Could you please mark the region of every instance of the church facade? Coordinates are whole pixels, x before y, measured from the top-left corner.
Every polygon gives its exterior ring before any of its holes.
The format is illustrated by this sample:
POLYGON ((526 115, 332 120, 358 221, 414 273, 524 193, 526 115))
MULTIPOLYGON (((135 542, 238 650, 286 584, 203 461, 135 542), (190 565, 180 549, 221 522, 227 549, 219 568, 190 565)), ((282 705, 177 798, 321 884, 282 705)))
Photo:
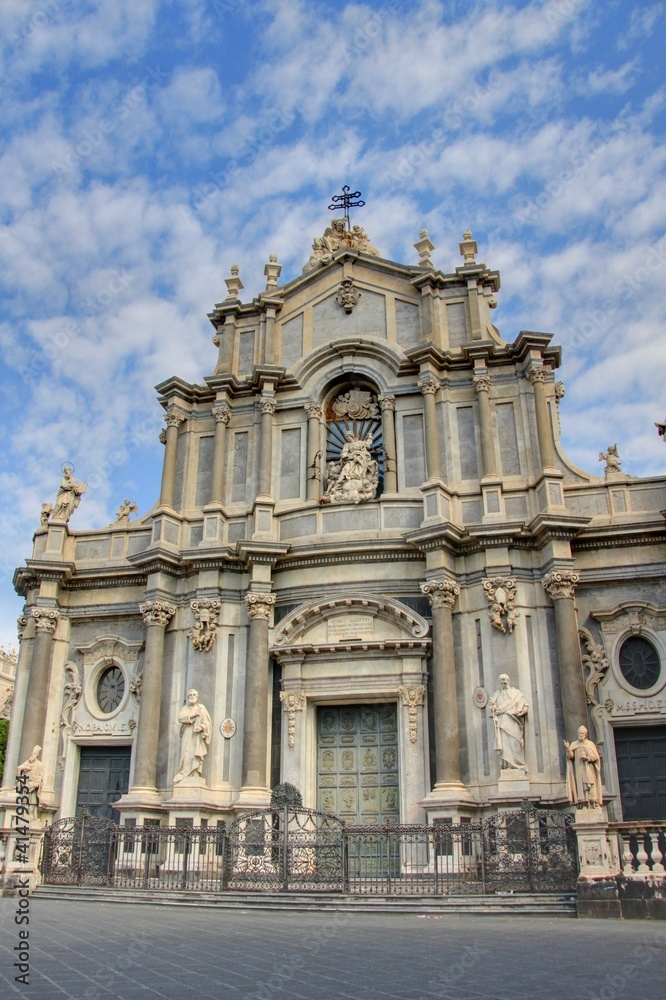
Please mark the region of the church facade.
POLYGON ((226 280, 228 295, 210 314, 217 356, 201 385, 170 377, 157 388, 165 416, 163 473, 158 503, 140 518, 126 500, 114 525, 80 532, 68 520, 85 491, 67 469, 55 506, 46 505, 31 555, 14 579, 25 604, 2 799, 5 837, 11 827, 15 768, 41 747, 37 825, 87 810, 131 825, 212 826, 269 803, 271 787, 287 781, 299 788, 305 806, 338 815, 351 826, 473 821, 528 799, 546 808, 569 809, 566 741, 586 726, 601 755, 603 794, 611 819, 666 819, 666 582, 664 571, 666 480, 625 475, 616 448, 609 447, 601 476, 573 467, 560 445, 560 353, 548 334, 523 331, 505 341, 492 321, 500 275, 479 261, 471 233, 463 235, 460 266, 448 274, 433 266, 428 233, 421 233, 412 265, 383 259, 361 229, 339 219, 317 240, 302 274, 282 285, 276 257, 265 264, 266 289, 246 303, 237 267, 226 280))

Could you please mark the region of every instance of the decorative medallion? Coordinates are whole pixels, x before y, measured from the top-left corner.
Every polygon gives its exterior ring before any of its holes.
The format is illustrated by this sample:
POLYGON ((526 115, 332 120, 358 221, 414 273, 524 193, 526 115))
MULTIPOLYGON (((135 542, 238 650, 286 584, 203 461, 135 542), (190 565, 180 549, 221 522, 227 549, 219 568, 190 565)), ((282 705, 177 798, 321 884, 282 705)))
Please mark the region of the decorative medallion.
POLYGON ((361 294, 354 286, 353 278, 347 277, 340 282, 336 296, 337 301, 347 314, 351 313, 353 309, 357 304, 361 294))
POLYGON ((474 705, 480 709, 484 709, 488 702, 488 694, 484 687, 478 686, 474 689, 473 696, 474 705))
POLYGON ((232 718, 225 718, 220 724, 220 734, 226 739, 231 739, 235 734, 237 730, 237 726, 235 722, 232 718))

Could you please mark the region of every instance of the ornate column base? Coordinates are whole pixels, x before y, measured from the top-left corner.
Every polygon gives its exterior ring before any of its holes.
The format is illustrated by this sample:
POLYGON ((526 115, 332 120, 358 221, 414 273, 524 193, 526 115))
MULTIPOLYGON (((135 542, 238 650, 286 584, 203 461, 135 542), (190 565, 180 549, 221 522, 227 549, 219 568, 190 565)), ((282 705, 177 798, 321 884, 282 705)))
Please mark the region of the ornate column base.
POLYGON ((173 785, 172 796, 163 803, 164 808, 171 810, 216 810, 222 806, 229 804, 229 794, 221 794, 209 787, 202 778, 188 777, 173 785))
POLYGON ((118 810, 122 817, 126 815, 137 818, 137 825, 139 825, 139 818, 159 818, 166 811, 163 798, 155 788, 136 786, 114 803, 114 808, 118 810))
POLYGON ((234 803, 234 808, 240 808, 244 810, 261 809, 270 806, 271 791, 267 788, 258 786, 244 786, 234 803))
POLYGON ((424 810, 426 814, 426 821, 429 825, 435 818, 451 818, 453 822, 457 821, 461 812, 466 815, 470 815, 470 811, 478 808, 479 804, 472 794, 462 782, 453 781, 449 782, 437 782, 435 786, 419 804, 424 810))

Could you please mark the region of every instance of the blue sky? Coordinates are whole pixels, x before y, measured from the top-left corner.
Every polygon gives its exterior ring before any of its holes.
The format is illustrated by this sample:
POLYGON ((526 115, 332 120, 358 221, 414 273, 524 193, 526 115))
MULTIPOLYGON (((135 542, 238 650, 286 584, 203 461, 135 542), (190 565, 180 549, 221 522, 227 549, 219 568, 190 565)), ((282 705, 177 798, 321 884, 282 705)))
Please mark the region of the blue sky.
POLYGON ((268 253, 278 252, 284 281, 300 274, 313 237, 328 224, 330 196, 346 183, 361 189, 367 204, 357 215, 383 256, 416 264, 415 240, 424 226, 435 244, 434 264, 448 271, 459 263, 458 242, 468 226, 479 243, 479 257, 503 274, 495 322, 508 342, 522 329, 549 331, 563 348, 561 425, 568 454, 579 467, 599 475, 598 452, 617 440, 624 468, 636 476, 666 473, 666 449, 652 423, 665 417, 666 183, 664 59, 666 4, 623 0, 470 0, 355 3, 303 0, 1 0, 2 134, 0 141, 0 349, 3 365, 2 519, 5 530, 0 569, 0 642, 15 643, 15 620, 23 605, 11 588, 12 571, 28 556, 42 501, 54 501, 63 461, 90 485, 70 525, 79 529, 108 525, 125 496, 135 500, 144 514, 157 499, 163 450, 157 440, 163 417, 152 387, 173 373, 196 383, 212 371, 216 356, 206 312, 225 296, 230 264, 239 263, 247 300, 262 289, 268 253))

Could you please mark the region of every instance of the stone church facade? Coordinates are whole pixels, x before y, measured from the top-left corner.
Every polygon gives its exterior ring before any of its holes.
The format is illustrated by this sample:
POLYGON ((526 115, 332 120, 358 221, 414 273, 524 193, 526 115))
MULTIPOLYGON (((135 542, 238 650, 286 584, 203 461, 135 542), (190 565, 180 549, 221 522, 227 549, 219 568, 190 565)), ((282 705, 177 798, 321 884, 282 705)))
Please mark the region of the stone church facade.
POLYGON ((409 266, 382 258, 361 230, 341 224, 317 239, 303 274, 283 285, 275 256, 265 265, 266 290, 246 304, 237 267, 226 281, 229 295, 210 312, 217 352, 213 373, 196 385, 172 376, 157 387, 166 422, 160 500, 140 518, 126 501, 113 525, 81 532, 68 524, 78 483, 65 482, 63 503, 44 513, 31 556, 15 577, 25 604, 2 800, 5 836, 11 824, 15 769, 39 745, 43 764, 37 826, 82 809, 132 824, 212 826, 269 803, 271 787, 289 781, 301 791, 305 806, 335 813, 350 824, 466 822, 530 799, 541 806, 568 809, 564 742, 585 725, 602 753, 604 797, 612 819, 666 819, 666 582, 664 576, 666 479, 629 477, 612 447, 600 476, 573 467, 560 445, 560 351, 547 334, 525 331, 505 341, 492 321, 500 275, 479 261, 471 233, 459 244, 463 262, 450 274, 434 268, 427 232, 415 243, 418 259, 409 266), (503 728, 492 710, 505 673, 527 708, 516 720, 514 758, 502 749, 503 728))

